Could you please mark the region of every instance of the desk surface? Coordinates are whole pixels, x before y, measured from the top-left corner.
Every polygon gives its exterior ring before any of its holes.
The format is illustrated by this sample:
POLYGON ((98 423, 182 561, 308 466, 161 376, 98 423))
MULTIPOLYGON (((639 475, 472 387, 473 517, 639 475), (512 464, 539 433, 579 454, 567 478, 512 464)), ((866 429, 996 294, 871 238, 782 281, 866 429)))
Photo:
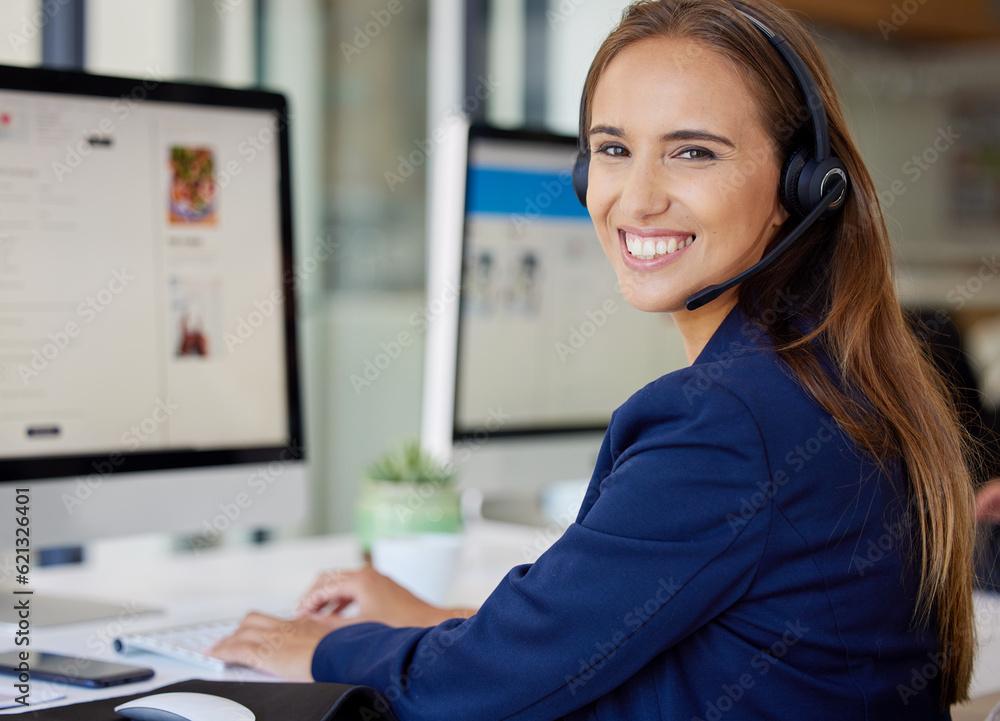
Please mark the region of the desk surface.
MULTIPOLYGON (((189 678, 267 681, 275 678, 247 669, 234 668, 221 674, 150 654, 118 655, 113 649, 112 640, 121 634, 225 618, 238 618, 252 609, 286 616, 322 570, 357 568, 362 561, 358 546, 350 535, 298 539, 259 546, 227 548, 166 557, 150 562, 96 564, 32 570, 30 587, 38 593, 91 598, 121 604, 118 618, 80 624, 30 629, 30 648, 84 657, 111 660, 154 668, 156 675, 151 681, 97 690, 63 686, 58 689, 67 696, 49 706, 140 693, 189 678), (159 607, 164 613, 136 615, 136 607, 159 607)), ((533 560, 555 539, 555 533, 529 527, 483 521, 468 528, 450 601, 455 605, 479 606, 512 566, 533 560)), ((1 626, 0 650, 14 649, 12 625, 1 626)), ((14 677, 0 677, 0 689, 10 692, 14 677)), ((0 715, 20 712, 24 709, 0 710, 0 715)))
MULTIPOLYGON (((117 655, 111 641, 120 634, 216 619, 239 617, 251 609, 287 615, 321 570, 358 567, 361 552, 350 535, 290 540, 262 546, 218 549, 143 562, 97 564, 32 570, 31 587, 39 593, 101 599, 122 604, 117 619, 31 630, 31 648, 91 658, 114 660, 155 668, 156 675, 151 681, 98 690, 62 686, 66 697, 51 706, 146 692, 171 683, 192 678, 266 681, 274 678, 248 669, 232 669, 220 674, 149 654, 117 655), (136 615, 132 609, 144 606, 161 607, 164 613, 136 615)), ((558 536, 554 530, 483 521, 468 528, 450 601, 453 605, 478 606, 513 565, 533 561, 558 536)), ((954 719, 982 719, 1000 696, 1000 597, 977 595, 976 603, 981 651, 972 683, 975 703, 955 711, 954 719)), ((0 638, 0 650, 14 648, 12 626, 3 626, 0 638)), ((21 712, 15 708, 0 715, 21 712)))

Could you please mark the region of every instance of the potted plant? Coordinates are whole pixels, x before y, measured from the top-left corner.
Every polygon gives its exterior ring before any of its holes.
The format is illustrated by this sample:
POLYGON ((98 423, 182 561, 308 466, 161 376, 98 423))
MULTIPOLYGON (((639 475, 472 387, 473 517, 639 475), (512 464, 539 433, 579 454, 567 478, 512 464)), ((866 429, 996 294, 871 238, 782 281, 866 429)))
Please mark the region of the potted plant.
POLYGON ((369 557, 372 541, 376 538, 407 536, 418 533, 454 533, 461 530, 462 524, 458 491, 455 487, 455 471, 451 465, 441 463, 420 447, 417 440, 408 440, 386 451, 371 464, 362 480, 360 496, 356 507, 355 530, 365 556, 369 557))

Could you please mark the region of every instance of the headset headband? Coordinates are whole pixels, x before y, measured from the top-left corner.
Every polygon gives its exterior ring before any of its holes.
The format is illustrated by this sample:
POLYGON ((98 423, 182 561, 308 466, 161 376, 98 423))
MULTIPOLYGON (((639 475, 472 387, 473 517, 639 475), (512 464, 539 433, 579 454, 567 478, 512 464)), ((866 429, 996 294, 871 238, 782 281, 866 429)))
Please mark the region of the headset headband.
POLYGON ((822 162, 830 156, 830 144, 828 122, 822 97, 814 78, 800 57, 787 43, 783 37, 773 32, 759 20, 742 10, 737 10, 767 36, 773 46, 781 55, 794 74, 805 97, 807 106, 811 112, 814 134, 815 161, 822 162))

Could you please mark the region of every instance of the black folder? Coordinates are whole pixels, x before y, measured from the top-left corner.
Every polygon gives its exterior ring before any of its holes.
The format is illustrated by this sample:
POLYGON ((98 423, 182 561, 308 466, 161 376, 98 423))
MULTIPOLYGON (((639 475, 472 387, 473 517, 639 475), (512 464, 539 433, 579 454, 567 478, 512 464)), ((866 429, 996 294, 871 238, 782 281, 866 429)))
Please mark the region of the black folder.
POLYGON ((282 683, 190 680, 166 686, 140 694, 111 698, 25 713, 12 718, 29 718, 47 721, 123 721, 123 717, 113 711, 115 707, 130 700, 157 693, 176 692, 199 692, 228 698, 243 704, 255 714, 257 721, 397 721, 385 699, 373 689, 366 687, 332 683, 282 683))

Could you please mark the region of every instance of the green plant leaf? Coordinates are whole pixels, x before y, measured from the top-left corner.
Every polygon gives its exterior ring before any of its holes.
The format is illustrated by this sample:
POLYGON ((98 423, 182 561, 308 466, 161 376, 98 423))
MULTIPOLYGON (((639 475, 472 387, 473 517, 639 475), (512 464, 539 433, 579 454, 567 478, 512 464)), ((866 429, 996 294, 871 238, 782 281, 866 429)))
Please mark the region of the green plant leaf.
POLYGON ((452 484, 456 478, 454 468, 449 464, 443 464, 424 451, 416 439, 409 439, 388 450, 376 459, 367 470, 368 476, 374 480, 391 482, 420 484, 427 483, 442 486, 452 484))

